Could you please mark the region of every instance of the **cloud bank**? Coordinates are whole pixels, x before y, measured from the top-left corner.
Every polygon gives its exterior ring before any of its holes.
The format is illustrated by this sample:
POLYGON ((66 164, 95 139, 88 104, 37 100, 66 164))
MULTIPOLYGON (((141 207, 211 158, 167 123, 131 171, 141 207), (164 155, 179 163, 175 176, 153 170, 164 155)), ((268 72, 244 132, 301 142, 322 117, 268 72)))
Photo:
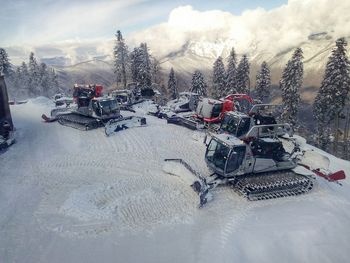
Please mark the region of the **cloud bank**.
POLYGON ((237 16, 227 12, 216 10, 202 12, 195 10, 190 6, 182 6, 175 9, 170 13, 168 21, 141 31, 133 33, 128 36, 131 45, 135 45, 140 42, 147 42, 149 46, 155 53, 161 57, 178 50, 189 41, 198 41, 214 43, 219 42, 223 40, 227 43, 234 45, 238 53, 245 53, 251 51, 252 47, 269 52, 277 53, 300 44, 305 41, 307 41, 310 34, 327 31, 329 35, 335 38, 350 35, 350 1, 338 0, 289 0, 287 4, 277 8, 267 11, 262 8, 258 8, 254 10, 248 10, 237 16))
MULTIPOLYGON (((334 38, 345 36, 350 36, 350 1, 338 0, 289 0, 287 4, 268 11, 262 8, 244 11, 241 15, 235 15, 231 13, 219 10, 199 11, 190 6, 180 6, 171 11, 166 22, 152 26, 143 30, 130 33, 125 36, 130 49, 142 42, 147 42, 153 55, 159 58, 165 57, 170 53, 179 51, 186 43, 193 42, 197 54, 205 56, 208 49, 217 50, 210 56, 218 56, 225 46, 230 49, 233 45, 239 54, 248 53, 254 53, 254 49, 275 55, 289 48, 295 47, 308 40, 308 36, 313 33, 326 32, 334 38)), ((66 57, 73 63, 99 56, 112 54, 113 44, 113 38, 89 39, 87 35, 86 39, 73 39, 66 41, 56 42, 34 46, 29 45, 24 49, 13 47, 9 48, 9 54, 15 64, 27 58, 30 51, 34 51, 38 57, 46 57, 61 56, 66 57)), ((43 25, 43 31, 51 38, 59 39, 61 32, 68 30, 73 31, 84 27, 87 32, 102 30, 100 25, 105 24, 104 18, 119 9, 123 10, 142 0, 123 1, 109 1, 103 6, 93 4, 83 9, 74 6, 52 18, 47 18, 48 25, 43 25), (49 28, 61 28, 56 32, 51 32, 49 28)), ((149 12, 137 17, 131 17, 129 22, 133 23, 138 19, 142 20, 144 16, 153 16, 149 12)), ((116 23, 121 29, 123 24, 116 23)), ((123 18, 127 14, 120 14, 123 18)))

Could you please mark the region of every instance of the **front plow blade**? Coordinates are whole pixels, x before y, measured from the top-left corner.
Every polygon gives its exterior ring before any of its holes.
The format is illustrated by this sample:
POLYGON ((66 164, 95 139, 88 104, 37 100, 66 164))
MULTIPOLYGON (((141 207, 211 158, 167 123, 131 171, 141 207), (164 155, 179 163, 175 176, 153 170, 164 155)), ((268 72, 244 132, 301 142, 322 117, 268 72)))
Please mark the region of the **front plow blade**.
POLYGON ((199 195, 200 199, 199 208, 203 207, 206 203, 212 199, 211 195, 208 191, 212 188, 207 182, 205 177, 203 176, 197 171, 191 167, 188 163, 181 159, 164 159, 165 163, 163 169, 166 173, 174 175, 180 178, 189 185, 190 185, 193 190, 199 195))
POLYGON ((116 133, 119 131, 134 127, 139 127, 146 126, 146 117, 130 116, 128 117, 117 119, 112 119, 107 122, 105 126, 105 132, 106 136, 110 136, 111 134, 116 133))

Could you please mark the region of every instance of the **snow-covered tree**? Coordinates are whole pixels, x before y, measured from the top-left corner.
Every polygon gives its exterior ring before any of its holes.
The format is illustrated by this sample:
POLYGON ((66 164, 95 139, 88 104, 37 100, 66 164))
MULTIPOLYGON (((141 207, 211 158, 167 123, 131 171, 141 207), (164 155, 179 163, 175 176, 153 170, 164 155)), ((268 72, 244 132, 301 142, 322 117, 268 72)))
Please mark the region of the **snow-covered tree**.
POLYGON ((127 73, 128 53, 128 48, 123 38, 122 34, 120 30, 118 30, 116 34, 116 40, 114 50, 114 71, 117 83, 121 83, 122 84, 125 89, 127 85, 127 73))
POLYGON ((58 77, 54 69, 50 68, 48 71, 48 77, 50 85, 50 89, 55 93, 61 92, 61 89, 59 84, 58 77))
POLYGON ((0 74, 2 74, 7 77, 11 75, 12 71, 12 69, 10 61, 8 57, 8 55, 4 48, 0 48, 0 74))
POLYGON ((29 87, 30 78, 29 73, 28 67, 26 63, 24 62, 23 61, 20 67, 20 75, 19 77, 21 86, 20 87, 21 90, 23 90, 23 95, 24 93, 27 97, 28 96, 30 92, 29 87))
POLYGON ((320 148, 326 149, 330 141, 330 136, 329 126, 331 122, 337 119, 339 120, 339 115, 343 110, 347 100, 350 88, 350 63, 346 53, 347 41, 343 38, 341 38, 336 41, 336 46, 333 50, 331 55, 328 60, 325 71, 322 83, 318 93, 315 99, 314 108, 314 113, 318 126, 318 140, 320 148))
POLYGON ((33 52, 30 53, 28 68, 29 70, 29 89, 30 95, 35 95, 40 94, 40 71, 39 66, 33 52))
POLYGON ((175 99, 179 97, 177 86, 177 82, 173 68, 172 67, 169 74, 168 85, 168 90, 170 94, 172 99, 175 99))
POLYGON ((270 96, 271 82, 270 70, 266 62, 265 61, 261 64, 261 68, 256 77, 256 94, 258 99, 262 101, 264 101, 270 96))
POLYGON ((142 89, 151 87, 152 81, 151 68, 150 57, 148 51, 147 44, 145 43, 141 43, 140 47, 134 49, 130 56, 131 60, 131 69, 132 77, 133 81, 137 83, 138 86, 142 89))
POLYGON ((135 47, 133 51, 131 52, 130 56, 131 64, 130 64, 132 80, 136 83, 138 80, 138 76, 139 68, 142 62, 142 52, 140 48, 139 47, 135 47))
POLYGON ((301 48, 297 48, 293 54, 292 58, 288 62, 284 70, 283 71, 282 78, 280 81, 280 87, 282 91, 282 101, 284 109, 282 115, 282 119, 286 122, 290 123, 294 128, 297 123, 297 117, 300 101, 300 97, 299 90, 301 89, 303 82, 303 63, 302 61, 303 57, 303 53, 301 48))
POLYGON ((154 83, 158 85, 160 85, 162 81, 161 75, 160 70, 161 72, 161 69, 159 61, 155 58, 153 57, 151 60, 151 67, 152 83, 154 83))
POLYGON ((41 63, 39 68, 40 84, 41 94, 48 97, 49 95, 50 87, 50 83, 48 69, 46 64, 45 63, 41 63))
POLYGON ((192 80, 191 87, 192 85, 191 91, 205 97, 206 95, 207 97, 207 85, 204 78, 203 74, 198 70, 196 70, 192 76, 192 80))
POLYGON ((228 63, 226 75, 226 94, 235 93, 237 92, 236 87, 236 76, 237 66, 236 54, 234 48, 232 48, 228 59, 228 63))
POLYGON ((213 88, 212 93, 214 98, 218 99, 225 95, 226 83, 226 75, 223 61, 221 56, 219 56, 214 63, 213 68, 213 88))
POLYGON ((247 55, 243 55, 242 59, 241 59, 239 64, 237 68, 236 77, 236 88, 237 92, 241 93, 245 93, 248 94, 250 90, 250 80, 249 76, 250 72, 250 67, 247 55))
POLYGON ((151 87, 152 82, 151 67, 150 57, 148 52, 148 48, 146 43, 142 43, 140 46, 140 47, 142 50, 142 62, 139 73, 139 81, 142 89, 143 88, 147 88, 151 87))

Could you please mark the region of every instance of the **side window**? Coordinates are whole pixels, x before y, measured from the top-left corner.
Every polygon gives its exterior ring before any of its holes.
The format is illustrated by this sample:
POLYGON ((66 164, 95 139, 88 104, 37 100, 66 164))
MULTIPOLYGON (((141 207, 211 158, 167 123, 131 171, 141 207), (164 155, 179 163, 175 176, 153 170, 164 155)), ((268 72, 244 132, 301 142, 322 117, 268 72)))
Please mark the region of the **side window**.
POLYGON ((239 146, 241 147, 235 147, 234 152, 230 154, 229 160, 226 167, 226 173, 230 173, 233 172, 239 168, 243 161, 245 156, 246 148, 243 146, 239 146))
POLYGON ((217 142, 215 140, 211 140, 211 141, 208 148, 207 152, 207 156, 208 158, 212 158, 215 152, 217 146, 217 142))

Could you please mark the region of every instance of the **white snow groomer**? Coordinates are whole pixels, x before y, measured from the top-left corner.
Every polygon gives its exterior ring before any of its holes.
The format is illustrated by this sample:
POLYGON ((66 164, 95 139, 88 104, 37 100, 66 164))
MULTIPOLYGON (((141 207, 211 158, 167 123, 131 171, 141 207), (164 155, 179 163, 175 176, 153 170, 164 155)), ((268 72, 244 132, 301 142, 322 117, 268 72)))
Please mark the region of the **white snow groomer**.
POLYGON ((5 81, 3 76, 0 73, 0 150, 4 149, 11 145, 15 142, 14 135, 14 128, 10 111, 9 104, 7 89, 5 81))
POLYGON ((200 208, 211 199, 210 191, 219 185, 228 184, 230 185, 241 194, 250 200, 261 200, 289 196, 302 194, 311 190, 314 182, 313 176, 318 175, 323 177, 330 181, 337 181, 345 178, 345 171, 339 171, 335 173, 330 173, 325 170, 314 168, 304 164, 303 154, 295 140, 287 139, 291 136, 287 136, 283 139, 276 136, 272 137, 250 137, 245 139, 241 139, 229 134, 214 134, 206 148, 205 158, 208 168, 214 173, 209 177, 205 177, 198 172, 192 169, 190 165, 181 159, 165 159, 166 162, 164 168, 165 172, 179 176, 188 181, 191 176, 191 187, 200 195, 200 208), (291 151, 287 152, 283 144, 283 140, 293 143, 294 147, 291 151), (180 167, 185 167, 185 170, 180 167))

